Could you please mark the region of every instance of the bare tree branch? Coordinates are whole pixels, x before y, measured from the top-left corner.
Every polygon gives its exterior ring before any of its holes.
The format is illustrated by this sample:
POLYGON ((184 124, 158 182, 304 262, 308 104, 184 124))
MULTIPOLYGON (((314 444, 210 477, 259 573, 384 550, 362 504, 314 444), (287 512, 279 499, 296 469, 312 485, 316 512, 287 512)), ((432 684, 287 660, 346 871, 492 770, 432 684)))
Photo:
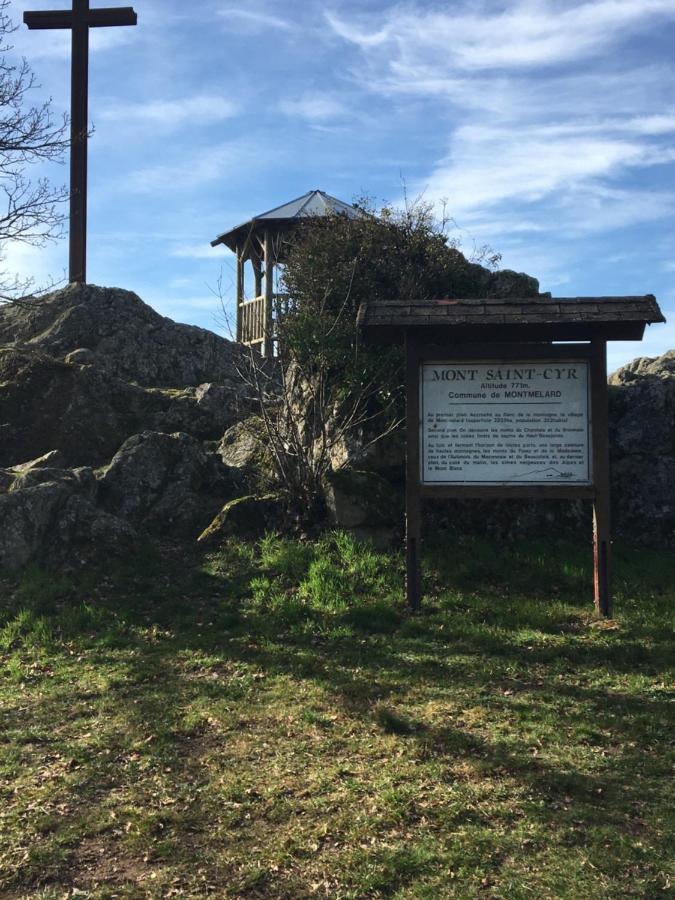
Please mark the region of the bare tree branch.
MULTIPOLYGON (((16 30, 8 14, 10 0, 0 0, 0 262, 3 258, 1 245, 14 241, 39 247, 62 236, 65 217, 63 206, 69 195, 67 187, 53 187, 44 176, 32 181, 27 172, 29 167, 47 161, 61 161, 69 145, 66 116, 55 122, 50 100, 32 106, 29 95, 37 86, 35 76, 25 59, 14 63, 10 58, 12 47, 7 38, 16 30)), ((10 302, 38 292, 31 278, 22 279, 5 272, 0 272, 0 302, 10 302)), ((51 289, 56 282, 41 286, 40 290, 51 289)))

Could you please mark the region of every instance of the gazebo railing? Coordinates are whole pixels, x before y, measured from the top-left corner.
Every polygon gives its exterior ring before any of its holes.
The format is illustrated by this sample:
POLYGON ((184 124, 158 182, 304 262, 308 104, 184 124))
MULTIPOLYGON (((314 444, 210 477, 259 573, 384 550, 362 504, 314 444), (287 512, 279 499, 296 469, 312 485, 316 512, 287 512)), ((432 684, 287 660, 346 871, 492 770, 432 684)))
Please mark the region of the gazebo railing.
MULTIPOLYGON (((248 346, 264 344, 267 316, 266 297, 262 295, 239 303, 239 341, 248 346)), ((295 310, 295 301, 286 293, 277 293, 272 296, 270 315, 273 332, 276 332, 275 323, 295 310)), ((274 340, 274 333, 270 338, 274 340)))
POLYGON ((259 344, 263 342, 265 330, 265 321, 266 305, 264 296, 260 296, 243 302, 239 304, 239 340, 244 344, 248 346, 259 344))

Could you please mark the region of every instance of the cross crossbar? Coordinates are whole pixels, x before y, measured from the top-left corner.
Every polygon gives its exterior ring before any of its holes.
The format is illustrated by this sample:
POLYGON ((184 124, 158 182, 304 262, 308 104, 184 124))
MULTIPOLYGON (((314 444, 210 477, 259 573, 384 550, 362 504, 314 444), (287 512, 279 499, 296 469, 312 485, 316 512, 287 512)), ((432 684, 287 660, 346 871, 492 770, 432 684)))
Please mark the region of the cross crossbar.
MULTIPOLYGON (((84 23, 90 27, 129 26, 137 25, 137 15, 133 8, 129 7, 105 8, 90 10, 84 15, 84 23)), ((24 13, 24 22, 30 30, 68 29, 73 27, 73 11, 33 11, 24 13)), ((78 16, 75 21, 80 21, 78 16)))

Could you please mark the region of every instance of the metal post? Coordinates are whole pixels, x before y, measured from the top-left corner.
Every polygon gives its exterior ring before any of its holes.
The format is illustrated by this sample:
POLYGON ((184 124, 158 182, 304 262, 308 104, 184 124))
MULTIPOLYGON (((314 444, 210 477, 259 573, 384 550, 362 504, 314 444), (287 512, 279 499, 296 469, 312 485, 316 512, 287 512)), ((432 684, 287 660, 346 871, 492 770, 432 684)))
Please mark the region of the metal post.
POLYGON ((419 361, 417 344, 406 335, 405 347, 406 359, 406 440, 407 444, 406 461, 406 590, 408 605, 414 610, 419 610, 421 603, 421 512, 419 434, 420 429, 419 412, 419 361))
POLYGON ((606 340, 594 339, 592 343, 591 373, 592 425, 593 453, 593 477, 595 490, 593 508, 594 570, 595 606, 597 616, 610 617, 612 613, 611 578, 610 499, 608 428, 608 405, 606 340))

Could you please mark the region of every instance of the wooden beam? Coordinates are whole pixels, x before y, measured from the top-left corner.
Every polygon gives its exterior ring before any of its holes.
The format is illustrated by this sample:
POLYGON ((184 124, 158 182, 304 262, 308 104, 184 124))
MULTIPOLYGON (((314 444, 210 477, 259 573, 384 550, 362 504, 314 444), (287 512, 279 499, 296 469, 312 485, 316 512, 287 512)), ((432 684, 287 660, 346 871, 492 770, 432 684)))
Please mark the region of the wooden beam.
POLYGON ((133 8, 129 7, 121 7, 119 8, 100 8, 91 10, 87 18, 88 27, 130 26, 137 26, 137 15, 133 8))
POLYGON ((597 339, 592 345, 591 374, 592 431, 593 451, 593 477, 595 488, 593 513, 595 612, 601 617, 610 617, 612 613, 611 580, 610 490, 608 431, 608 403, 606 341, 597 339))
POLYGON ((31 12, 24 12, 23 20, 25 25, 31 30, 62 29, 70 29, 72 26, 72 11, 33 11, 31 12))
MULTIPOLYGON (((137 15, 132 7, 121 7, 119 8, 101 8, 87 11, 84 16, 87 27, 131 26, 137 25, 137 15)), ((73 11, 29 11, 24 13, 23 21, 30 30, 70 29, 73 25, 73 11)))
POLYGON ((244 298, 244 263, 242 258, 241 249, 237 244, 236 255, 236 341, 241 343, 243 334, 242 305, 244 298))
POLYGON ((71 143, 70 166, 70 231, 69 254, 69 282, 86 283, 87 238, 88 131, 89 32, 81 10, 89 5, 85 0, 73 0, 71 83, 71 143))
POLYGON ((417 343, 407 337, 405 350, 406 354, 406 589, 407 601, 412 610, 418 610, 421 605, 421 511, 419 436, 420 422, 419 371, 420 367, 417 343))
POLYGON ((457 500, 462 499, 536 499, 542 500, 549 499, 594 499, 596 491, 592 484, 457 484, 436 484, 426 483, 421 486, 420 491, 423 498, 437 498, 457 500))
POLYGON ((264 238, 265 293, 264 318, 263 336, 264 334, 263 356, 268 357, 272 357, 274 353, 273 316, 273 288, 274 258, 271 232, 266 228, 264 238))
POLYGON ((256 256, 251 259, 254 272, 255 293, 255 297, 260 297, 262 294, 262 281, 263 277, 261 259, 256 256))
POLYGON ((554 344, 549 342, 512 344, 508 343, 479 343, 443 344, 437 345, 428 340, 420 346, 418 351, 420 361, 472 360, 478 362, 483 358, 491 363, 501 360, 507 361, 516 360, 569 360, 590 359, 592 354, 592 343, 554 344))

